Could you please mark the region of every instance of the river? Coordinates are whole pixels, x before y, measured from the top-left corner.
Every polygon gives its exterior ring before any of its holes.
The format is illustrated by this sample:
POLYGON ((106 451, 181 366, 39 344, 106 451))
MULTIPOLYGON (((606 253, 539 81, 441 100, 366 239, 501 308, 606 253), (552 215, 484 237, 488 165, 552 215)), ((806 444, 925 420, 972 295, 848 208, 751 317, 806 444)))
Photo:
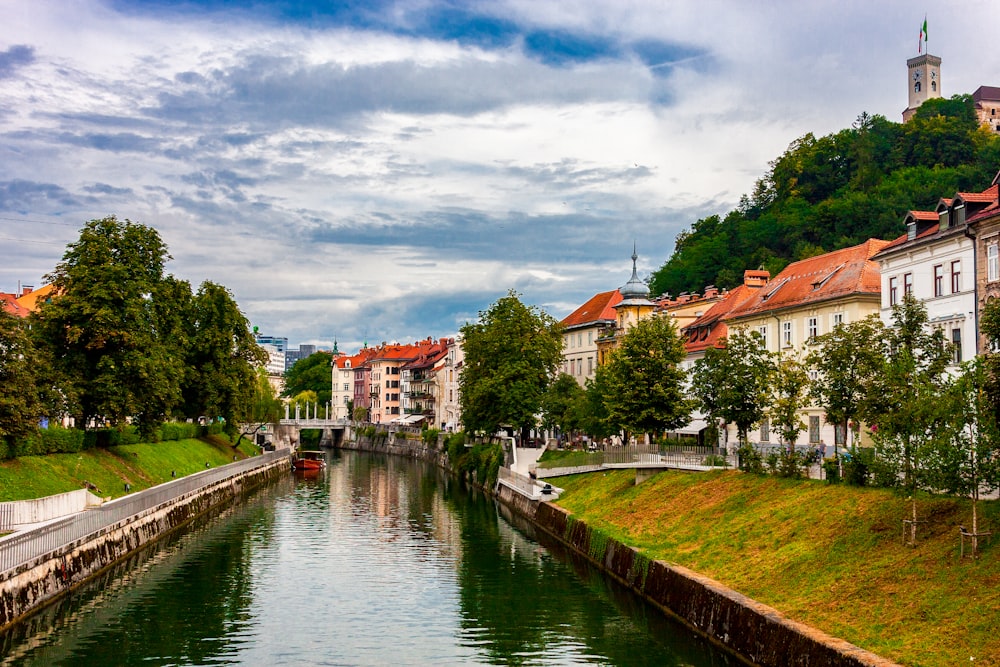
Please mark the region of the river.
POLYGON ((232 507, 199 520, 108 570, 105 574, 0 636, 0 665, 464 665, 468 664, 721 666, 740 664, 687 630, 533 531, 504 519, 493 500, 466 487, 434 467, 404 459, 351 452, 329 452, 330 466, 313 479, 288 475, 232 507))

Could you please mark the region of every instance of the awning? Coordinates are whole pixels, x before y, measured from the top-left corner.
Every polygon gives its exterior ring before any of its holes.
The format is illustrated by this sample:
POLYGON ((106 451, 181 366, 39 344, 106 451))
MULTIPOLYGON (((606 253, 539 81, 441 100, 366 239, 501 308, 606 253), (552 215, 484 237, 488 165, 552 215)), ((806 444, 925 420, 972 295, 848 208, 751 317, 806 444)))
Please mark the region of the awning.
POLYGON ((699 434, 708 427, 707 421, 703 419, 693 419, 688 424, 681 428, 675 430, 674 432, 678 434, 695 435, 699 434))
POLYGON ((416 414, 411 414, 405 416, 400 419, 400 422, 406 424, 414 424, 424 420, 426 415, 416 414))

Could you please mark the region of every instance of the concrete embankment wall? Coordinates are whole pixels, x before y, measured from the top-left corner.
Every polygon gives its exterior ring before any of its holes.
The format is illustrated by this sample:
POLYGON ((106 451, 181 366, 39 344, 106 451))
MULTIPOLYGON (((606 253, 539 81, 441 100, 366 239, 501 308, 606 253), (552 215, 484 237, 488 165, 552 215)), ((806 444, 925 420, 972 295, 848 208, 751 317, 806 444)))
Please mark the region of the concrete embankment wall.
POLYGON ((86 489, 78 490, 31 500, 0 502, 0 530, 10 530, 19 525, 38 523, 85 510, 89 507, 98 506, 102 503, 102 499, 96 496, 86 489))
POLYGON ((685 568, 650 559, 635 549, 610 538, 571 516, 566 510, 550 503, 533 503, 505 486, 498 493, 500 500, 531 520, 540 529, 588 559, 617 580, 668 613, 677 617, 731 651, 757 665, 780 667, 795 665, 814 667, 895 667, 895 663, 803 624, 790 620, 774 609, 746 597, 710 579, 685 568))
POLYGON ((288 472, 288 457, 279 457, 258 467, 238 472, 231 476, 160 504, 37 557, 0 574, 0 629, 4 628, 79 585, 102 570, 136 550, 183 525, 212 508, 232 500, 264 483, 275 475, 288 472))

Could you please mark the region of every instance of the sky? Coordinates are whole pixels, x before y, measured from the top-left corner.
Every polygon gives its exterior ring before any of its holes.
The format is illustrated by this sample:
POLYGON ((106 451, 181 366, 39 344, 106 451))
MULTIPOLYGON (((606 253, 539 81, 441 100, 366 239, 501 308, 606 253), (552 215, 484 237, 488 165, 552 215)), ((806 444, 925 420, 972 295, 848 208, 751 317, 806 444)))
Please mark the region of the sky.
POLYGON ((907 101, 906 59, 917 54, 919 31, 926 11, 930 53, 942 57, 941 84, 946 97, 1000 83, 1000 50, 990 48, 1000 21, 1000 4, 989 0, 931 0, 918 7, 909 1, 535 0, 265 1, 0 0, 0 292, 41 285, 86 221, 112 214, 156 228, 171 251, 166 271, 197 286, 206 280, 225 285, 260 332, 352 352, 364 344, 450 336, 509 291, 560 320, 595 294, 627 283, 634 243, 640 277, 647 277, 671 256, 676 235, 704 216, 731 211, 788 145, 810 131, 818 137, 848 127, 862 111, 898 121, 907 101))

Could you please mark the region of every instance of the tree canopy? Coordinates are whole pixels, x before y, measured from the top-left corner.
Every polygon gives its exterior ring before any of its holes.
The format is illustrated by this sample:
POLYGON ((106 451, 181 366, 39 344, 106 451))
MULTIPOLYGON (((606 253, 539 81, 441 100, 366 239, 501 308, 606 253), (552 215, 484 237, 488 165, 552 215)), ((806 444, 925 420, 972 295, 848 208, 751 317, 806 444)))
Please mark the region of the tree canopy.
POLYGON ((562 345, 559 325, 551 316, 535 307, 523 304, 517 294, 511 291, 480 314, 478 322, 464 325, 461 329, 465 359, 460 379, 460 398, 463 422, 467 431, 491 435, 506 426, 523 430, 534 428, 542 403, 542 399, 560 364, 562 345))
POLYGON ((902 220, 907 210, 933 208, 941 197, 984 188, 990 182, 1000 161, 1000 138, 978 127, 970 95, 959 95, 952 98, 927 100, 907 124, 895 123, 877 115, 861 114, 852 127, 820 138, 808 133, 791 144, 732 212, 703 217, 677 237, 673 254, 652 276, 649 287, 654 294, 698 291, 710 284, 729 289, 739 283, 745 269, 762 267, 775 275, 790 262, 857 244, 873 237, 891 239, 903 233, 902 220))
POLYGON ((635 433, 650 433, 679 428, 688 423, 694 402, 686 397, 685 386, 686 372, 679 366, 685 355, 683 342, 672 319, 668 317, 652 317, 640 321, 622 337, 620 346, 611 352, 607 365, 608 393, 606 397, 606 406, 611 422, 628 431, 635 433))
POLYGON ((315 400, 321 405, 326 405, 332 398, 332 353, 323 351, 319 351, 303 359, 300 359, 285 372, 285 384, 283 396, 291 397, 309 390, 315 394, 315 400))

